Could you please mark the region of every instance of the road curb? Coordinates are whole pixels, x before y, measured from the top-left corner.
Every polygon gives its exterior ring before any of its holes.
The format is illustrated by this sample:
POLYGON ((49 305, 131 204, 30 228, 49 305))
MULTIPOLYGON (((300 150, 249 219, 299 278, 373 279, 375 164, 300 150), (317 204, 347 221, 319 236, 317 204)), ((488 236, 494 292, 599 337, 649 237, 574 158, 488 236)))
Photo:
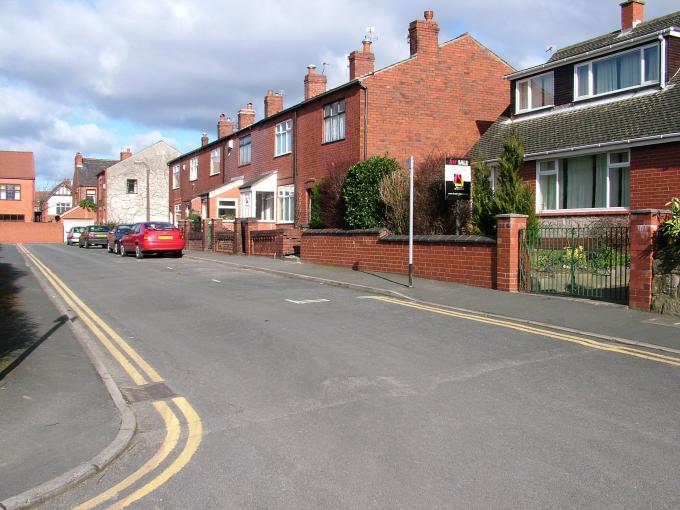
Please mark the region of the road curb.
POLYGON ((477 315, 481 317, 512 321, 516 323, 540 327, 562 332, 579 335, 625 345, 639 347, 675 354, 680 354, 680 350, 649 343, 591 332, 525 319, 458 307, 414 298, 392 290, 323 278, 324 277, 313 276, 267 268, 197 256, 186 254, 187 258, 218 263, 240 268, 268 273, 290 278, 296 278, 341 287, 370 292, 381 295, 396 297, 417 303, 445 308, 451 310, 477 315))
POLYGON ((110 395, 113 402, 120 414, 120 428, 114 440, 94 457, 87 462, 83 463, 62 475, 12 497, 0 501, 0 509, 7 510, 17 510, 29 508, 63 492, 103 469, 122 453, 126 450, 137 428, 136 418, 132 410, 125 401, 120 390, 104 364, 103 357, 85 328, 81 321, 74 322, 76 315, 58 296, 32 264, 28 261, 23 253, 19 252, 41 286, 60 312, 69 318, 69 326, 86 353, 110 395))

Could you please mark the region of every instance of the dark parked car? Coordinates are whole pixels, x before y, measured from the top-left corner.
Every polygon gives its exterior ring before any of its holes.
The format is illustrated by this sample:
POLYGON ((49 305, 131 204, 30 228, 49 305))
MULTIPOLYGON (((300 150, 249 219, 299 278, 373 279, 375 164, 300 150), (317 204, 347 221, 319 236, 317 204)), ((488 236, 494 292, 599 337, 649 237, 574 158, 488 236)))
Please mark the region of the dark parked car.
POLYGON ((185 246, 184 233, 172 224, 167 222, 144 222, 135 224, 131 227, 130 231, 121 238, 120 243, 120 255, 125 256, 134 253, 138 259, 142 259, 146 254, 153 253, 161 254, 164 253, 169 253, 177 257, 182 257, 182 251, 185 246))
POLYGON ((96 246, 105 247, 107 244, 107 239, 108 227, 105 225, 90 225, 92 226, 87 226, 81 235, 78 241, 80 248, 88 248, 92 246, 96 246))
POLYGON ((121 224, 110 230, 109 231, 107 237, 107 248, 109 253, 113 253, 120 254, 120 241, 123 235, 125 235, 130 229, 132 225, 126 224, 121 224))

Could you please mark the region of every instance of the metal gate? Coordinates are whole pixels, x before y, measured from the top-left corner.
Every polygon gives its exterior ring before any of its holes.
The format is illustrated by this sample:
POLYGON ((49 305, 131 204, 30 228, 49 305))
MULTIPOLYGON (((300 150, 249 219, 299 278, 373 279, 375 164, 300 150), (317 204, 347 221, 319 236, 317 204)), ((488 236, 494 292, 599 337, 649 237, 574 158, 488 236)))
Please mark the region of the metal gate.
POLYGON ((520 230, 519 277, 521 290, 526 292, 572 296, 609 301, 627 304, 629 297, 629 277, 630 261, 629 226, 607 226, 595 225, 588 227, 540 227, 535 231, 520 230))

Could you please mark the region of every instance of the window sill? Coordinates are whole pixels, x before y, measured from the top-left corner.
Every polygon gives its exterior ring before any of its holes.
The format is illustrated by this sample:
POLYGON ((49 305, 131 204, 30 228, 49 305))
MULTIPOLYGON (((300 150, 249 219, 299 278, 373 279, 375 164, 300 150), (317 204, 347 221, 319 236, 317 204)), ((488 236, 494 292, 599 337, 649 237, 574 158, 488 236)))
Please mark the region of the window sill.
POLYGON ((609 92, 578 97, 574 97, 574 103, 578 103, 587 101, 592 100, 614 96, 618 94, 629 94, 634 92, 648 89, 660 86, 660 81, 656 81, 630 87, 624 88, 609 92))
POLYGON ((292 224, 295 222, 291 220, 289 221, 278 220, 277 223, 278 224, 292 224))
POLYGON ((275 155, 273 159, 282 158, 280 157, 288 156, 292 154, 292 151, 291 151, 277 155, 275 155))
POLYGON ((247 163, 239 164, 238 166, 239 168, 242 167, 248 166, 252 164, 253 163, 249 162, 247 163))
POLYGON ((516 116, 537 112, 548 110, 555 107, 554 103, 553 105, 546 105, 546 106, 529 109, 523 110, 517 110, 515 113, 516 116))
POLYGON ((210 177, 218 175, 220 175, 220 172, 216 172, 214 173, 210 173, 209 175, 210 177))
POLYGON ((603 215, 620 215, 629 213, 629 208, 623 207, 616 208, 603 208, 581 209, 567 209, 538 211, 537 215, 541 217, 570 216, 580 216, 603 215))
POLYGON ((324 145, 328 145, 344 141, 346 140, 346 137, 340 139, 324 142, 322 142, 322 146, 324 145))

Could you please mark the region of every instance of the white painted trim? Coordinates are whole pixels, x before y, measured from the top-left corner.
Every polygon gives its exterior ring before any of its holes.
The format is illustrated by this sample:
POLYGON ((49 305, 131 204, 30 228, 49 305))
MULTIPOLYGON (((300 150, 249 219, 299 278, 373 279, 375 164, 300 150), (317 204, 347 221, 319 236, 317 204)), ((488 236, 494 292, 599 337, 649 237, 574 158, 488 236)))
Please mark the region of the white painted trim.
POLYGON ((209 198, 214 198, 224 193, 233 189, 241 186, 244 182, 242 176, 240 179, 230 182, 209 192, 209 198))
MULTIPOLYGON (((525 161, 532 161, 548 157, 564 157, 568 155, 572 156, 603 152, 614 151, 618 149, 625 149, 644 146, 676 142, 680 141, 680 133, 671 133, 663 135, 656 135, 649 137, 643 137, 635 139, 606 142, 551 151, 546 151, 525 154, 525 161)), ((495 159, 488 162, 498 161, 495 159)))
POLYGON ((553 70, 547 72, 532 76, 516 81, 515 86, 515 114, 521 114, 554 107, 554 103, 555 79, 553 70), (553 87, 552 89, 553 103, 534 108, 531 107, 532 99, 531 94, 532 94, 530 82, 527 88, 528 95, 527 100, 527 108, 523 110, 520 109, 520 89, 519 85, 522 83, 529 82, 534 79, 541 78, 552 74, 552 81, 553 87))

